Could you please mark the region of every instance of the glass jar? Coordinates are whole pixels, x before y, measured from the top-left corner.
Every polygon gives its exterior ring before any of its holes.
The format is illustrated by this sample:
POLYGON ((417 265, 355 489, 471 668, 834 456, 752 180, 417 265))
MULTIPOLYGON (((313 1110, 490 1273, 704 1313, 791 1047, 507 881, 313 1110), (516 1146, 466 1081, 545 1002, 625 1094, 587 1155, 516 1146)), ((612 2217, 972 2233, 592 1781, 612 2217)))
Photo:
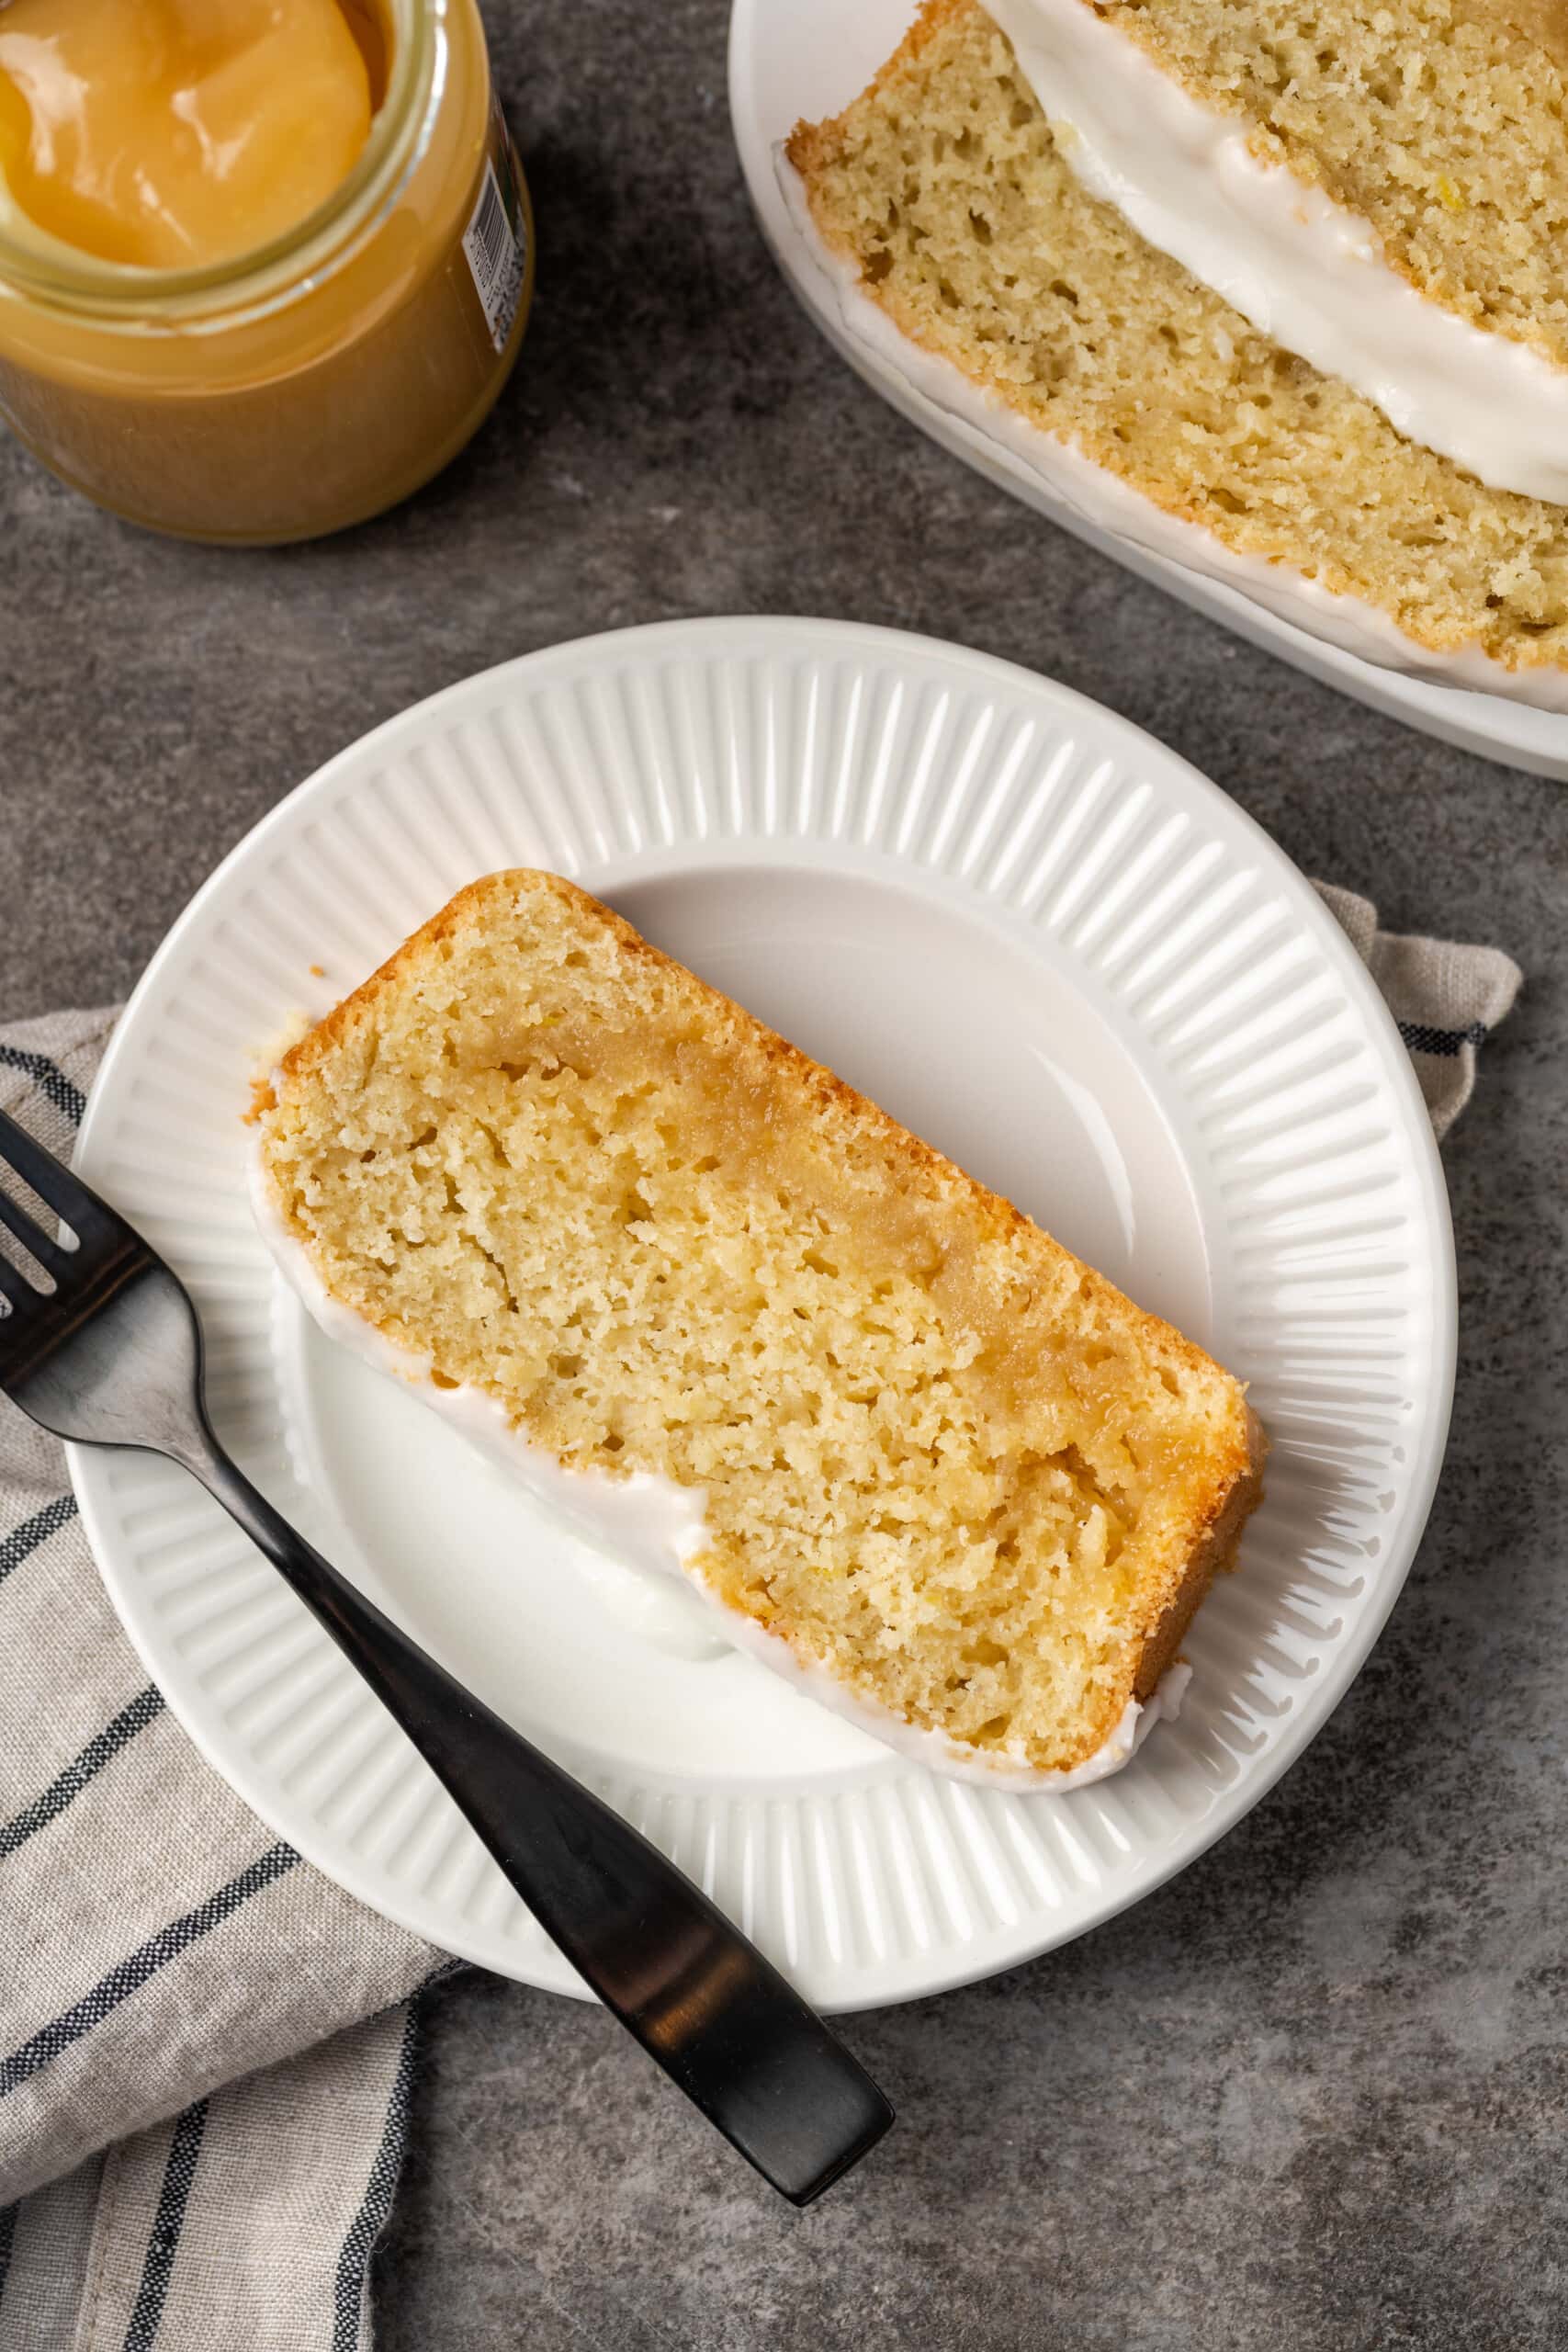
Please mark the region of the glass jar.
POLYGON ((45 240, 0 230, 0 413, 25 445, 62 480, 126 519, 163 531, 214 542, 268 543, 317 536, 358 522, 405 497, 456 455, 490 411, 517 354, 532 291, 535 245, 526 187, 491 87, 484 35, 474 0, 382 0, 391 54, 385 95, 359 159, 331 198, 294 230, 258 251, 199 269, 153 270, 108 263, 45 240))

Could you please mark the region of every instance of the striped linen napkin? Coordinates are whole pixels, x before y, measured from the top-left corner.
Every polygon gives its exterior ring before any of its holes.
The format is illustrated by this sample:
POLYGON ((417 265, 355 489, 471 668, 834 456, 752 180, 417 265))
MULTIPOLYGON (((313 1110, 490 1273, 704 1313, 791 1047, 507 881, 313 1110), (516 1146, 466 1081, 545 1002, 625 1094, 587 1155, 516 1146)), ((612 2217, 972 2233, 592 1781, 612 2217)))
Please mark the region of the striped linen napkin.
MULTIPOLYGON (((420 1992, 456 1963, 357 1904, 277 1839, 204 1763, 173 1718, 117 1623, 94 1566, 58 1446, 0 1400, 0 1930, 9 1963, 0 1982, 0 2352, 355 2352, 370 2344, 369 2259, 391 2206, 405 2131, 420 1992)), ((1368 901, 1325 887, 1323 895, 1383 989, 1417 1068, 1436 1132, 1443 1134, 1470 1097, 1479 1046, 1512 1006, 1521 975, 1499 950, 1388 936, 1368 901)), ((60 1014, 0 1034, 0 1103, 66 1155, 114 1013, 60 1014)))

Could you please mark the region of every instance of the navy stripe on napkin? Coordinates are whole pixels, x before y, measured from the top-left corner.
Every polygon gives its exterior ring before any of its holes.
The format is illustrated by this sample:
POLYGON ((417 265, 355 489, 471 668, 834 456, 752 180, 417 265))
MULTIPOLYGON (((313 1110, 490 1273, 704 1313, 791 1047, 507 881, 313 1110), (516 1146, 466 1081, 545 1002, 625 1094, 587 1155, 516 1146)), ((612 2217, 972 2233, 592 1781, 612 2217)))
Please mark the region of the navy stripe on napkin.
POLYGON ((294 1849, 280 1841, 214 1894, 153 1936, 107 1974, 73 2007, 31 2037, 0 2064, 0 2098, 4 2098, 100 2023, 168 1962, 222 1923, 254 1894, 296 1866, 300 1858, 294 1849))
POLYGON ((162 1691, 150 1683, 66 1765, 51 1783, 29 1805, 0 1827, 0 1860, 5 1859, 66 1810, 95 1776, 140 1732, 165 1710, 162 1691))
POLYGON ((407 2136, 420 2001, 418 1993, 407 2002, 397 2067, 381 2136, 362 2201, 344 2240, 336 2272, 331 2352, 355 2352, 370 2256, 389 2217, 407 2136))
POLYGON ((77 1514, 78 1506, 74 1495, 65 1495, 53 1499, 0 1541, 0 1582, 77 1514))
POLYGON ((152 2352, 163 2312, 185 2215, 195 2177, 208 2111, 208 2100, 203 2098, 186 2109, 177 2120, 171 2141, 158 2207, 153 2221, 137 2296, 124 2341, 124 2352, 152 2352))
POLYGON ((1461 1029, 1452 1029, 1401 1021, 1397 1024, 1401 1038, 1408 1050, 1447 1058, 1456 1058, 1467 1045, 1477 1048, 1485 1043, 1490 1034, 1488 1024, 1477 1021, 1461 1029))
POLYGON ((81 1089, 71 1080, 56 1062, 39 1053, 0 1043, 0 1066, 15 1069, 31 1078, 47 1099, 74 1125, 79 1125, 85 1110, 85 1098, 81 1089))

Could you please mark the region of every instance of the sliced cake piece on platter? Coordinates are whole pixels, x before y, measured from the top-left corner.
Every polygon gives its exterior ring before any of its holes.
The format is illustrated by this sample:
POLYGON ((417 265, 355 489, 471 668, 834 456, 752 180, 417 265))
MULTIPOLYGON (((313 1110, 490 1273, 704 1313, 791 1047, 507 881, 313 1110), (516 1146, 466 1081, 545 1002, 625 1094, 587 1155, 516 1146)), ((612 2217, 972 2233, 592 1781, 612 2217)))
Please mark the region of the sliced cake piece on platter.
POLYGON ((519 870, 473 884, 288 1055, 256 1106, 254 1173, 257 1216, 282 1269, 328 1329, 491 1446, 536 1492, 614 1547, 684 1575, 719 1612, 730 1638, 891 1744, 994 1786, 1066 1788, 1118 1768, 1180 1688, 1179 1639, 1258 1497, 1263 1440, 1238 1382, 1020 1214, 561 878, 519 870))

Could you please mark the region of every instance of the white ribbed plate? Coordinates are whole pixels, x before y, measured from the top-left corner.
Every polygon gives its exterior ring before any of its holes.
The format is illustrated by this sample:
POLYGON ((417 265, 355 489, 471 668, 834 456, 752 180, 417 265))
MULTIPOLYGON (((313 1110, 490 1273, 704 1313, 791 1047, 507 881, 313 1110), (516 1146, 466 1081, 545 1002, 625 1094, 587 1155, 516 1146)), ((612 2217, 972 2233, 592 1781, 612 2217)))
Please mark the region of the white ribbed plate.
MULTIPOLYGON (((908 1998, 1018 1962, 1101 1920, 1179 1868, 1244 1813, 1323 1721, 1359 1665, 1408 1568, 1445 1439, 1455 1348, 1451 1247, 1441 1173, 1410 1067, 1379 997, 1310 887, 1218 790, 1137 730, 1057 686, 969 651, 842 623, 742 619, 638 629, 532 655, 438 695, 335 759, 259 826, 209 882, 161 949, 120 1024, 87 1113, 81 1163, 186 1275, 209 1330, 212 1408, 222 1434, 281 1506, 465 1679, 646 1827, 829 2007, 908 1998), (513 862, 571 874, 1026 1208, 1247 1376, 1275 1442, 1266 1506, 1190 1634, 1191 1695, 1122 1777, 1066 1797, 1014 1797, 931 1779, 714 1641, 693 1600, 582 1551, 411 1396, 326 1345, 275 1287, 243 1202, 242 1113, 253 1061, 297 1010, 322 1011, 472 876, 513 862)), ((292 1597, 184 1476, 149 1458, 75 1452, 72 1475, 110 1592, 149 1668, 204 1752, 276 1830, 364 1900, 457 1952, 542 1986, 580 1989, 415 1756, 292 1597)))
POLYGON ((1529 772, 1568 779, 1568 718, 1491 695, 1452 688, 1371 662, 1302 629, 1231 587, 1138 546, 1024 473, 1001 447, 935 404, 863 344, 845 335, 835 301, 783 200, 774 172, 774 150, 800 119, 816 119, 836 113, 854 97, 899 43, 916 12, 919 0, 732 0, 728 75, 732 129, 752 205, 775 258, 806 311, 833 346, 884 398, 955 455, 1084 541, 1244 638, 1363 703, 1467 751, 1529 772))

